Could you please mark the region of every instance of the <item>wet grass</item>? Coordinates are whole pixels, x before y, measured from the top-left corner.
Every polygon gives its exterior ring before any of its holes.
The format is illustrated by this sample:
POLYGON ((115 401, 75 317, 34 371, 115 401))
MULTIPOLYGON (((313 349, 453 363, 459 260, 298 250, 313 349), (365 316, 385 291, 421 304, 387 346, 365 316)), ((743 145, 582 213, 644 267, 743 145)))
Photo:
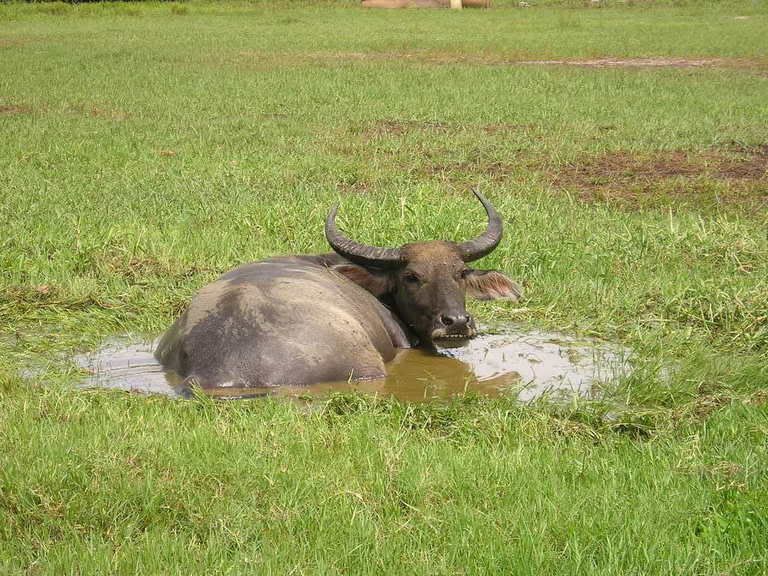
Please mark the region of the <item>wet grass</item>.
POLYGON ((768 249, 764 147, 768 142, 764 37, 768 17, 762 3, 648 3, 585 9, 563 2, 521 10, 508 3, 492 11, 367 11, 345 4, 308 5, 225 3, 0 6, 0 392, 0 572, 8 574, 222 572, 371 573, 760 574, 768 571, 767 521, 768 249), (275 254, 325 251, 321 223, 330 205, 341 198, 347 229, 363 240, 392 245, 422 237, 463 238, 481 229, 481 214, 466 189, 479 183, 509 223, 504 244, 483 262, 525 282, 528 298, 521 305, 475 304, 478 316, 617 340, 636 350, 636 371, 617 388, 606 386, 594 401, 561 406, 468 398, 449 404, 414 406, 354 396, 338 396, 315 412, 278 400, 220 403, 201 398, 190 402, 72 389, 80 376, 68 357, 118 333, 157 334, 167 326, 199 287, 235 264, 275 254), (520 61, 604 58, 719 59, 727 64, 687 67, 521 65, 520 61), (18 376, 30 364, 39 371, 30 381, 18 376))

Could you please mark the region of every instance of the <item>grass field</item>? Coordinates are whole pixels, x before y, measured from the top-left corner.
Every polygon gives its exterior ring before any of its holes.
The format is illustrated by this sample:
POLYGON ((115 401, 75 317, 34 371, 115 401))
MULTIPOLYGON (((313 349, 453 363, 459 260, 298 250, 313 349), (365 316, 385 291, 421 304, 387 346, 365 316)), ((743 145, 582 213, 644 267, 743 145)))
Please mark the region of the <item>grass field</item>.
POLYGON ((766 574, 768 570, 768 26, 766 2, 628 2, 588 8, 580 2, 543 2, 526 10, 507 2, 490 11, 364 11, 352 3, 0 4, 0 574, 42 574, 766 574), (184 401, 74 388, 80 376, 70 358, 117 334, 160 334, 199 287, 234 265, 275 254, 325 252, 322 223, 329 206, 340 199, 347 230, 364 241, 393 245, 419 238, 463 239, 483 229, 482 213, 467 190, 478 183, 508 222, 504 244, 480 264, 501 269, 527 286, 523 304, 473 304, 479 318, 606 338, 634 348, 635 374, 592 401, 521 406, 511 400, 466 398, 447 404, 410 405, 359 396, 336 396, 313 412, 280 400, 221 403, 206 398, 184 401), (36 377, 19 376, 33 365, 36 377))

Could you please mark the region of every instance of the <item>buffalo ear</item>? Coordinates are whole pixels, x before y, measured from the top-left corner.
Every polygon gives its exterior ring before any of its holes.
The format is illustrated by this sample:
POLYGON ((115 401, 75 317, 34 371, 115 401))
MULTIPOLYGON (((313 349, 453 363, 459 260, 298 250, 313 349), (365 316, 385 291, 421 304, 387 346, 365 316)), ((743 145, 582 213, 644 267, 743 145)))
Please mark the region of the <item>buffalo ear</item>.
POLYGON ((471 270, 465 278, 466 280, 467 294, 472 297, 479 300, 485 300, 506 299, 517 301, 523 296, 523 289, 518 283, 511 280, 503 274, 497 271, 471 270))
POLYGON ((390 278, 389 274, 383 271, 373 271, 358 265, 352 264, 339 264, 331 267, 332 270, 344 276, 353 282, 357 284, 377 297, 382 296, 390 291, 390 278))

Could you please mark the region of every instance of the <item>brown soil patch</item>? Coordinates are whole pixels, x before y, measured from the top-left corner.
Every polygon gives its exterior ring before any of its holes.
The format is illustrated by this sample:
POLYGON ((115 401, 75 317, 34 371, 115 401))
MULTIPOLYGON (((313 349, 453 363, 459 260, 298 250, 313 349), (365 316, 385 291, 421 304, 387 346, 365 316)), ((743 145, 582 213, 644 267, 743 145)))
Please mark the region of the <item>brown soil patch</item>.
POLYGON ((554 184, 563 187, 573 187, 585 189, 598 188, 607 186, 641 184, 671 178, 694 178, 704 176, 712 179, 725 180, 750 180, 755 181, 765 179, 768 172, 768 144, 741 150, 735 155, 726 154, 721 151, 709 151, 701 153, 695 153, 683 151, 673 151, 644 156, 625 151, 612 152, 598 157, 585 159, 561 169, 552 179, 554 184))
POLYGON ((439 158, 426 159, 413 175, 458 185, 475 181, 481 176, 484 180, 502 183, 518 178, 527 171, 536 171, 556 189, 574 191, 583 202, 610 201, 629 208, 649 207, 682 203, 701 208, 719 206, 729 206, 762 211, 768 207, 768 144, 748 148, 733 146, 727 149, 715 149, 702 152, 676 151, 643 154, 621 151, 586 157, 564 166, 555 166, 544 160, 538 160, 525 154, 512 158, 493 159, 481 154, 458 161, 446 161, 439 158))
POLYGON ((725 395, 704 395, 697 398, 691 405, 692 414, 699 419, 706 419, 713 413, 718 410, 731 403, 732 399, 725 395))
POLYGON ((728 66, 742 66, 746 63, 741 60, 718 58, 685 58, 663 57, 627 58, 559 59, 530 60, 506 57, 500 54, 464 53, 445 53, 429 51, 418 51, 414 52, 337 52, 311 53, 303 56, 309 60, 322 61, 326 60, 339 61, 397 61, 437 64, 507 65, 512 66, 518 65, 569 66, 599 68, 613 68, 622 67, 639 68, 648 67, 657 68, 670 67, 674 68, 728 66))
POLYGON ((727 194, 717 201, 768 206, 768 144, 752 147, 736 147, 726 150, 711 150, 699 153, 684 151, 661 152, 649 155, 640 155, 625 151, 607 153, 600 156, 584 158, 575 163, 557 169, 545 168, 553 187, 578 191, 581 198, 586 200, 617 199, 634 203, 643 201, 657 193, 662 193, 668 198, 684 199, 689 196, 692 201, 706 189, 706 181, 726 184, 727 194))
POLYGON ((733 64, 733 62, 719 58, 709 58, 699 59, 681 58, 653 57, 651 58, 626 58, 622 59, 606 58, 590 59, 540 60, 521 61, 517 64, 528 65, 559 65, 597 68, 634 67, 668 67, 675 68, 698 67, 708 67, 722 65, 733 64))
POLYGON ((29 39, 18 38, 14 39, 6 38, 0 38, 0 48, 6 48, 22 46, 27 44, 32 41, 29 39))
POLYGON ((287 66, 314 65, 337 65, 341 63, 388 62, 399 62, 411 64, 443 65, 464 64, 476 66, 566 66, 599 69, 626 68, 642 69, 653 68, 732 68, 752 70, 759 72, 768 70, 768 61, 763 59, 725 58, 664 57, 633 57, 623 58, 606 56, 591 58, 531 59, 529 55, 514 55, 484 52, 475 53, 426 50, 361 52, 357 51, 292 52, 240 51, 236 55, 216 60, 218 64, 231 63, 269 69, 287 66))
POLYGON ((768 404, 768 390, 764 389, 756 391, 752 394, 748 400, 748 403, 758 406, 763 406, 768 404))
POLYGON ((8 105, 0 105, 0 114, 14 115, 19 114, 26 114, 31 112, 33 110, 29 107, 20 105, 14 105, 10 104, 8 105))

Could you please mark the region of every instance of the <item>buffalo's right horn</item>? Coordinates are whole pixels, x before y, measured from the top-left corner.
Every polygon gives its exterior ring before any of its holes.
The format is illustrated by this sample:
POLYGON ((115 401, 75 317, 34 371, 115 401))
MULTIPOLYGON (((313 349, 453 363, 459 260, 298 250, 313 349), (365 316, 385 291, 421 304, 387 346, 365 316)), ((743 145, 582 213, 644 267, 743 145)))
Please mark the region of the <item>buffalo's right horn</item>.
POLYGON ((402 263, 399 248, 383 248, 361 244, 345 236, 337 229, 335 221, 338 208, 338 204, 330 211, 325 224, 325 234, 328 241, 335 252, 353 262, 366 266, 382 268, 396 267, 402 263))

